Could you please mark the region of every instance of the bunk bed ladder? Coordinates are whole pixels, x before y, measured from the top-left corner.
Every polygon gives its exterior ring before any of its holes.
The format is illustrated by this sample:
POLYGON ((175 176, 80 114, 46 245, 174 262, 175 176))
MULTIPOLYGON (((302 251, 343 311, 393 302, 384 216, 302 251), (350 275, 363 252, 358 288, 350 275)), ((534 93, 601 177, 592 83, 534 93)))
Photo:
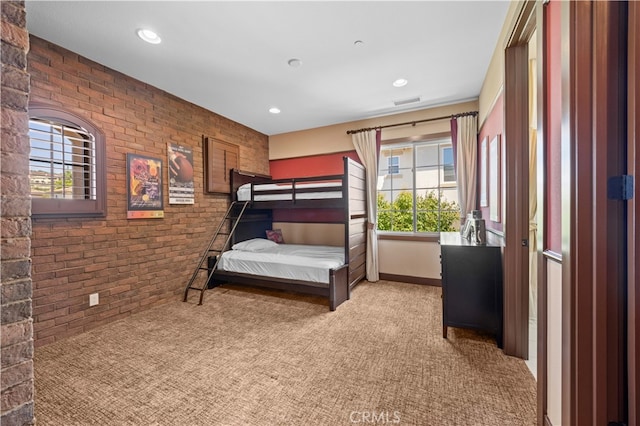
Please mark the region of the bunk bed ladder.
POLYGON ((226 250, 231 240, 236 228, 250 201, 233 201, 226 212, 224 217, 220 222, 215 232, 203 253, 184 291, 183 302, 186 302, 190 290, 196 290, 200 291, 199 301, 198 305, 202 305, 204 292, 208 288, 208 284, 220 260, 220 255, 216 256, 216 260, 213 266, 207 275, 207 278, 202 287, 193 286, 196 280, 201 271, 208 271, 208 258, 212 253, 216 253, 220 254, 226 250), (226 236, 223 246, 219 249, 213 248, 216 242, 220 236, 226 236), (230 219, 235 219, 228 232, 222 232, 225 222, 230 219), (241 206, 241 209, 237 216, 232 216, 235 206, 241 206))

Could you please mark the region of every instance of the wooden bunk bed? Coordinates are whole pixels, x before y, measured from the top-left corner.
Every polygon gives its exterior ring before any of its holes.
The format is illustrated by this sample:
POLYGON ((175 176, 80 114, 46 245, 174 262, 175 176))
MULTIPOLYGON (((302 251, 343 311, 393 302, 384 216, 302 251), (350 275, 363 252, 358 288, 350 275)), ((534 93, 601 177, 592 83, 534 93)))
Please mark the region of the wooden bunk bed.
MULTIPOLYGON (((329 270, 329 282, 325 283, 269 277, 250 274, 226 271, 218 268, 210 272, 209 286, 230 283, 271 288, 327 297, 331 311, 349 298, 351 289, 365 277, 367 211, 366 207, 365 170, 363 166, 348 157, 343 158, 343 173, 339 175, 274 180, 267 176, 236 170, 231 170, 231 191, 232 201, 249 202, 247 209, 237 222, 232 237, 232 244, 257 238, 265 238, 266 231, 273 228, 274 211, 300 212, 308 218, 310 212, 323 213, 324 220, 312 220, 317 223, 339 223, 344 225, 344 264, 329 270)), ((213 258, 209 263, 210 269, 214 263, 213 258)), ((304 219, 298 222, 308 221, 304 219)))

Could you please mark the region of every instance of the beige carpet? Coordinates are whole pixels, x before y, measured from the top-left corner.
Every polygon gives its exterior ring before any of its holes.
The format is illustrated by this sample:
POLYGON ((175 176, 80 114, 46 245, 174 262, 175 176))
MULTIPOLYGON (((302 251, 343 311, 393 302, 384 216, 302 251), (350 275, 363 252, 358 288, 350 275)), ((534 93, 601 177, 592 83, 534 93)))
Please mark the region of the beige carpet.
POLYGON ((376 283, 363 282, 353 291, 352 298, 332 313, 322 299, 230 287, 206 291, 204 306, 176 301, 72 338, 35 350, 36 416, 38 425, 343 425, 355 424, 448 425, 535 425, 535 382, 523 360, 505 356, 488 337, 458 329, 449 329, 449 339, 442 339, 440 288, 383 281, 376 283))

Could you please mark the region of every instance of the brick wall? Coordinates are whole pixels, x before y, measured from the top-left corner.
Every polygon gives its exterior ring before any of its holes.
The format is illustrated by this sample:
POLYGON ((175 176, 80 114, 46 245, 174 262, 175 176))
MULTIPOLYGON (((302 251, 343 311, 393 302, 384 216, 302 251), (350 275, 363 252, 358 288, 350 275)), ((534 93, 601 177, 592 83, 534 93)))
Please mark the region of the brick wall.
POLYGON ((228 196, 203 194, 203 164, 201 138, 202 134, 240 145, 240 168, 268 174, 268 140, 267 136, 38 38, 32 36, 27 68, 31 75, 31 101, 62 105, 97 125, 105 133, 107 152, 107 217, 99 219, 33 219, 32 249, 34 338, 36 346, 47 344, 165 302, 178 300, 203 250, 228 206, 228 196), (126 154, 131 152, 161 158, 164 162, 164 219, 128 219, 126 215, 127 201, 125 164, 126 154), (193 148, 196 199, 194 205, 168 205, 166 167, 168 141, 193 148), (99 293, 100 304, 89 308, 90 293, 99 293))
POLYGON ((30 242, 31 229, 30 212, 30 201, 28 189, 28 156, 29 150, 27 105, 29 92, 29 77, 26 66, 29 42, 26 24, 24 2, 1 1, 1 61, 2 67, 0 101, 1 107, 1 143, 0 158, 1 230, 0 234, 1 250, 0 288, 1 344, 1 412, 0 425, 23 425, 32 424, 34 415, 33 404, 34 387, 33 382, 33 342, 32 322, 30 242))

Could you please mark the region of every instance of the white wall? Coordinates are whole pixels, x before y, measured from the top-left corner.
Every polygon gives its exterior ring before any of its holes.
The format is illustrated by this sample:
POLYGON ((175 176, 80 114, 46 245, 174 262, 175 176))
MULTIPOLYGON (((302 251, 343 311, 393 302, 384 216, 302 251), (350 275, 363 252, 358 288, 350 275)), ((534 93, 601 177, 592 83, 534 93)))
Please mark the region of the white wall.
POLYGON ((434 242, 395 240, 378 240, 379 256, 379 269, 381 273, 404 276, 424 278, 440 279, 441 266, 440 263, 440 245, 434 242))
MULTIPOLYGON (((269 159, 273 160, 334 153, 354 150, 351 135, 347 135, 346 131, 369 127, 372 127, 452 115, 453 114, 478 110, 478 101, 470 101, 456 104, 435 107, 422 110, 339 124, 312 129, 269 136, 269 159)), ((382 134, 383 140, 394 139, 419 135, 432 135, 450 131, 449 119, 424 123, 418 123, 414 126, 408 125, 383 129, 382 134)))

